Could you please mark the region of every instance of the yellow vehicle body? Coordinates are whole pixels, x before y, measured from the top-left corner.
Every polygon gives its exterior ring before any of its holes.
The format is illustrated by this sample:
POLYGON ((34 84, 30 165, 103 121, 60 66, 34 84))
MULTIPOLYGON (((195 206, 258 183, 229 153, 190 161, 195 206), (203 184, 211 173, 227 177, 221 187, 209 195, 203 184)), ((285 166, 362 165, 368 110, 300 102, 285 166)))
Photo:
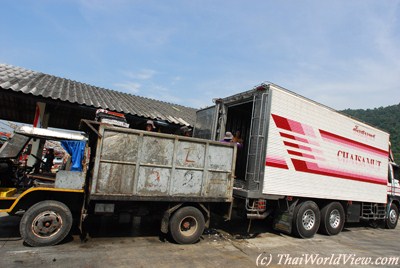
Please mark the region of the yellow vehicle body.
POLYGON ((0 212, 12 213, 17 206, 20 201, 30 197, 34 193, 51 192, 55 194, 60 193, 84 193, 84 190, 66 189, 57 188, 37 187, 32 187, 20 193, 18 193, 16 188, 0 188, 0 212))

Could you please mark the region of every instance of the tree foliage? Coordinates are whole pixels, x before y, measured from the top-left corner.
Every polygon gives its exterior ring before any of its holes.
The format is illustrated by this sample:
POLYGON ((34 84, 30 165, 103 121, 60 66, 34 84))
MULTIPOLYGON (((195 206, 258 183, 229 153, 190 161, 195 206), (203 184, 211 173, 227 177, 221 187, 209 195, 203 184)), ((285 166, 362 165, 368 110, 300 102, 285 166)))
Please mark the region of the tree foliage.
POLYGON ((365 122, 373 126, 377 127, 390 133, 390 138, 394 155, 396 162, 399 162, 400 158, 400 102, 398 105, 394 105, 385 107, 381 107, 373 109, 365 109, 367 110, 359 109, 347 109, 342 112, 355 118, 365 122))

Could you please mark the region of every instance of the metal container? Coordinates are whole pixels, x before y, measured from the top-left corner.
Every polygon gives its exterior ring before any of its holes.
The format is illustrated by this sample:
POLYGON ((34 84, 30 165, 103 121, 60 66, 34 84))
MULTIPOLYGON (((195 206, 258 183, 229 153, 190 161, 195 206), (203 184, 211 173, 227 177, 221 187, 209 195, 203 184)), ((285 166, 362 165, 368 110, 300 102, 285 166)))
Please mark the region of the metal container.
POLYGON ((127 129, 102 125, 100 126, 92 181, 90 183, 90 199, 123 200, 172 201, 198 201, 221 202, 231 202, 235 167, 236 147, 229 144, 193 138, 127 129))

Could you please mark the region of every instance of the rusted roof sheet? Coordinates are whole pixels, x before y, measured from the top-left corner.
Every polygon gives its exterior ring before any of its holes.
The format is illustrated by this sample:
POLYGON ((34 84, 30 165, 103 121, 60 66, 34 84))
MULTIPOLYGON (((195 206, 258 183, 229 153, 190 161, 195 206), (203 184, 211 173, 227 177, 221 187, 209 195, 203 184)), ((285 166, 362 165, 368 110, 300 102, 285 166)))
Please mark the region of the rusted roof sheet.
POLYGON ((195 125, 196 109, 143 97, 133 95, 112 90, 98 87, 75 81, 47 74, 5 64, 0 64, 0 90, 5 89, 43 97, 70 103, 95 107, 109 110, 156 120, 164 120, 170 123, 181 125, 195 125))

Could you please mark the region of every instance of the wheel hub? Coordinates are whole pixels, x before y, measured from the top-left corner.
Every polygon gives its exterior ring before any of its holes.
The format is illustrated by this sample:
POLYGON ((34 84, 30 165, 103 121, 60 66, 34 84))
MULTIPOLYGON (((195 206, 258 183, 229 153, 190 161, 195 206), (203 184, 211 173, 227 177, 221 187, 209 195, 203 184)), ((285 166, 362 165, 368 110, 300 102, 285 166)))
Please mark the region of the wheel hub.
POLYGON ((45 211, 36 216, 32 223, 32 231, 35 235, 39 237, 46 238, 50 237, 58 233, 61 228, 62 224, 62 220, 60 216, 56 213, 52 211, 45 211))
POLYGON ((190 225, 191 227, 190 222, 187 221, 182 224, 182 225, 185 230, 186 230, 190 229, 190 225))
POLYGON ((395 224, 397 219, 397 214, 395 210, 393 209, 392 209, 389 214, 389 219, 392 224, 395 224))
POLYGON ((332 210, 329 216, 329 223, 332 228, 337 228, 340 224, 341 219, 340 218, 340 214, 338 210, 337 209, 333 209, 335 210, 332 210))
POLYGON ((316 217, 314 211, 310 209, 308 209, 303 213, 302 222, 304 229, 309 230, 313 228, 315 224, 315 221, 316 217))
POLYGON ((197 230, 198 226, 197 220, 193 217, 186 217, 181 221, 180 226, 180 231, 182 235, 186 236, 190 236, 194 234, 197 230))

